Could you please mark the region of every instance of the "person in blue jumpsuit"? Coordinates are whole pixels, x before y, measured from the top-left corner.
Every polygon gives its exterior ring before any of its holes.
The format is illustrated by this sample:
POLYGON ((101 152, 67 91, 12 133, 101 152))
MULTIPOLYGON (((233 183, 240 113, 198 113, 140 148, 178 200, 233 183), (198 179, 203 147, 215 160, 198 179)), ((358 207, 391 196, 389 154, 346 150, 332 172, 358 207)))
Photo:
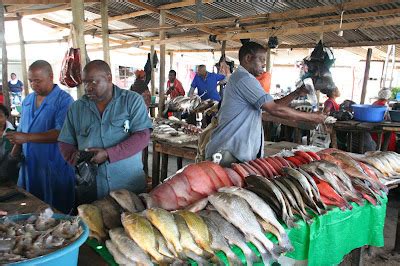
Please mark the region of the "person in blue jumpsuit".
POLYGON ((82 78, 85 88, 85 95, 78 100, 71 106, 58 140, 61 151, 64 157, 71 165, 75 165, 80 152, 85 151, 92 152, 94 155, 91 161, 98 165, 96 180, 97 198, 103 198, 111 191, 124 188, 137 193, 146 192, 146 179, 143 168, 141 151, 148 145, 150 138, 150 130, 152 126, 143 97, 135 92, 121 89, 112 83, 112 76, 110 68, 107 63, 101 60, 93 60, 84 67, 82 78))
POLYGON ((22 152, 24 156, 20 170, 18 185, 58 210, 65 213, 69 213, 73 207, 74 199, 74 181, 75 177, 73 169, 69 165, 62 157, 57 144, 57 139, 65 119, 68 109, 73 102, 73 98, 66 92, 53 83, 53 72, 50 64, 43 60, 37 60, 29 68, 28 76, 30 84, 34 92, 28 95, 23 102, 21 119, 17 132, 11 132, 7 133, 7 138, 15 145, 10 155, 14 156, 20 153, 22 144, 22 152))

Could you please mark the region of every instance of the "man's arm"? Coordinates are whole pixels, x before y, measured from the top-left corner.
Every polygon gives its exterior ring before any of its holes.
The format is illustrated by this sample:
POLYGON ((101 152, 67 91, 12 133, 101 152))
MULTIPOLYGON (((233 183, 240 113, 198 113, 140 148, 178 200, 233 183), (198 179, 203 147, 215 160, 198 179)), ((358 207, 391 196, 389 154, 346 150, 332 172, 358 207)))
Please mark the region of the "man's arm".
POLYGON ((41 143, 53 143, 57 142, 57 141, 60 131, 55 129, 53 129, 46 132, 40 133, 31 133, 13 132, 9 132, 5 135, 10 141, 13 144, 23 144, 28 142, 41 143))
POLYGON ((63 155, 64 160, 68 162, 70 165, 75 166, 77 162, 78 157, 77 156, 79 152, 76 146, 73 145, 68 143, 63 142, 59 142, 58 144, 62 157, 63 155))
POLYGON ((112 147, 106 149, 110 163, 116 162, 125 159, 134 155, 143 150, 149 144, 150 138, 150 129, 146 129, 141 131, 135 132, 131 135, 125 140, 118 144, 112 147))
POLYGON ((276 100, 275 99, 275 103, 282 105, 287 106, 295 99, 301 96, 303 96, 307 95, 308 92, 305 86, 301 86, 293 92, 286 96, 280 99, 276 100))
POLYGON ((189 91, 188 96, 191 97, 195 94, 194 93, 195 88, 191 87, 189 91))
POLYGON ((297 111, 287 106, 280 104, 278 104, 274 101, 270 101, 263 104, 262 107, 263 110, 274 116, 290 120, 299 120, 308 122, 323 123, 326 117, 324 114, 318 113, 309 113, 297 111))

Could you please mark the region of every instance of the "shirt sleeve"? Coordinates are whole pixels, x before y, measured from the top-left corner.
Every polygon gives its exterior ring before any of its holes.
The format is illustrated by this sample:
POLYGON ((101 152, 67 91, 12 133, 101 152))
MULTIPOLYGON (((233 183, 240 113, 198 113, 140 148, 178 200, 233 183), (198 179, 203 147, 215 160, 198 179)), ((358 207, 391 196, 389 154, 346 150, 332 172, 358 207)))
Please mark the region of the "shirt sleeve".
POLYGON ((73 98, 72 97, 68 95, 68 97, 63 97, 63 98, 60 102, 60 106, 58 106, 55 117, 56 120, 55 125, 55 129, 60 130, 62 129, 67 113, 69 109, 69 108, 73 102, 73 98))
POLYGON ((255 79, 249 78, 244 78, 239 81, 238 91, 237 92, 240 96, 257 109, 260 109, 263 104, 265 103, 273 100, 273 97, 265 92, 258 80, 254 78, 255 79))
POLYGON ((152 122, 149 117, 146 105, 145 104, 143 97, 137 94, 132 94, 130 99, 130 105, 131 107, 129 111, 130 119, 130 130, 129 128, 130 133, 132 133, 146 129, 151 129, 152 127, 152 122))
POLYGON ((184 90, 181 82, 179 81, 177 81, 177 84, 176 88, 179 94, 179 95, 184 96, 185 94, 185 90, 184 90))
POLYGON ((73 105, 69 110, 68 112, 60 133, 58 139, 59 142, 62 142, 76 146, 78 145, 76 137, 76 130, 75 126, 73 122, 73 105))
POLYGON ((196 75, 193 80, 191 84, 191 88, 197 88, 197 75, 196 75))
POLYGON ((217 78, 217 81, 220 81, 225 79, 225 75, 221 74, 215 74, 217 78))
POLYGON ((148 145, 150 138, 150 132, 149 128, 144 130, 140 131, 134 133, 125 140, 114 146, 106 149, 109 159, 110 163, 112 163, 125 159, 134 155, 143 150, 148 145))

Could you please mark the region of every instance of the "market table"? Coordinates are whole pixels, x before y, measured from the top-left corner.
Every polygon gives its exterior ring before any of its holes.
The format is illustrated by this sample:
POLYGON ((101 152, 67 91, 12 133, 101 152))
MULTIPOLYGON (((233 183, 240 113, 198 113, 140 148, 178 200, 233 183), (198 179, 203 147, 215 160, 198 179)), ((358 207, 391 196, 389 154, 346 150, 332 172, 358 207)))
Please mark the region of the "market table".
MULTIPOLYGON (((15 197, 3 202, 0 202, 0 209, 8 212, 9 215, 21 214, 32 213, 38 213, 43 210, 49 207, 49 205, 45 203, 25 190, 12 185, 2 184, 0 186, 0 197, 12 192, 19 191, 17 192, 23 193, 15 197)), ((78 265, 83 266, 89 265, 104 266, 108 265, 101 256, 100 256, 90 247, 86 244, 83 244, 80 248, 78 261, 78 265)))
POLYGON ((377 149, 378 150, 386 151, 388 147, 391 133, 394 132, 400 132, 400 123, 398 122, 385 121, 376 123, 364 122, 352 120, 348 121, 338 121, 334 124, 328 126, 331 137, 332 147, 337 148, 337 131, 344 131, 349 132, 347 140, 348 146, 348 151, 352 151, 351 144, 355 134, 359 135, 360 145, 358 152, 360 153, 364 153, 363 147, 364 145, 364 136, 363 132, 376 133, 378 134, 378 139, 381 139, 384 135, 383 144, 379 141, 377 149))
POLYGON ((167 178, 168 168, 168 157, 173 156, 177 157, 177 170, 182 168, 182 158, 195 161, 197 154, 197 143, 185 143, 181 144, 164 141, 153 137, 153 147, 152 182, 152 186, 153 188, 165 179, 167 178), (162 159, 162 164, 160 168, 160 156, 162 159), (159 178, 161 174, 161 179, 159 178))
MULTIPOLYGON (((269 130, 271 124, 274 123, 281 124, 290 127, 294 128, 294 142, 295 142, 300 144, 302 136, 300 131, 305 130, 309 131, 315 129, 317 125, 316 123, 313 123, 301 121, 291 120, 280 118, 273 116, 263 111, 262 118, 264 126, 265 140, 271 140, 271 134, 269 130)), ((289 137, 288 132, 286 129, 285 134, 285 139, 288 140, 290 139, 290 135, 289 137)))

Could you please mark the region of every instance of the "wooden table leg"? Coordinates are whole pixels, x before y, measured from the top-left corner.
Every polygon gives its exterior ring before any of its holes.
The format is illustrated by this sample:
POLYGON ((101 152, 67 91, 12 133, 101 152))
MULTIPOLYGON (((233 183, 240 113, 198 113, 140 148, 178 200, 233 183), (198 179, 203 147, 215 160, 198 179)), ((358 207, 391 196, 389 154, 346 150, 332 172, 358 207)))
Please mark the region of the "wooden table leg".
POLYGON ((303 142, 301 140, 302 138, 301 130, 298 128, 294 128, 294 142, 300 144, 303 142))
POLYGON ((183 166, 183 161, 182 157, 177 157, 177 170, 181 169, 183 166))
POLYGON ((160 156, 159 152, 156 151, 155 147, 156 143, 154 141, 153 144, 153 155, 152 174, 152 186, 153 188, 157 186, 160 182, 160 156))
POLYGON ((142 154, 142 159, 143 165, 143 169, 146 175, 146 177, 149 175, 148 170, 148 146, 147 146, 143 149, 142 154))
POLYGON ((360 247, 352 251, 352 261, 351 265, 354 266, 362 266, 363 264, 363 259, 364 247, 360 247))
POLYGON ((161 175, 161 180, 159 181, 163 182, 167 177, 168 173, 168 154, 164 154, 163 152, 162 156, 162 160, 161 175))
POLYGON ((331 136, 331 144, 332 148, 336 148, 336 149, 338 148, 337 141, 337 137, 336 133, 337 134, 335 129, 333 128, 332 127, 331 136))
POLYGON ((377 131, 377 136, 378 142, 377 147, 377 151, 381 151, 382 149, 382 139, 383 131, 379 131, 378 133, 377 131))
POLYGON ((384 137, 384 138, 382 146, 382 151, 387 151, 388 149, 389 144, 390 140, 391 132, 385 132, 383 133, 384 137))
POLYGON ((364 132, 360 132, 360 141, 359 152, 360 154, 364 154, 364 145, 365 141, 364 132))

